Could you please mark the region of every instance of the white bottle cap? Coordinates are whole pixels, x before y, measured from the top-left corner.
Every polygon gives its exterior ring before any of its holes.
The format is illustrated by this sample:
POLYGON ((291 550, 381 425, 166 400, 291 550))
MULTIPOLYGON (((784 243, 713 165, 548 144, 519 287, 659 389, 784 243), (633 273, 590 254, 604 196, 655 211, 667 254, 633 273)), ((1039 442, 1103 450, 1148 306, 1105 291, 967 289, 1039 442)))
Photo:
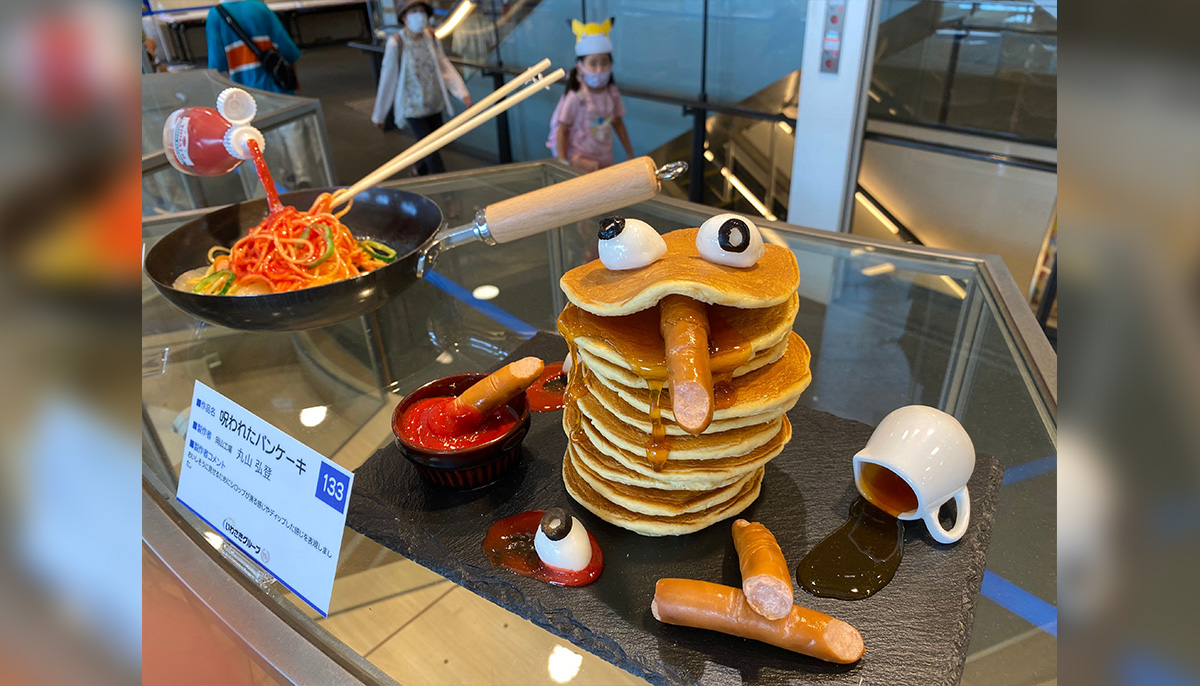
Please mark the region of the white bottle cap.
POLYGON ((251 126, 241 125, 232 128, 225 133, 224 144, 228 152, 236 158, 244 160, 252 159, 253 155, 247 141, 253 140, 257 142, 260 151, 265 151, 265 139, 259 130, 251 126))
POLYGON ((217 96, 216 105, 218 111, 226 120, 235 125, 249 124, 255 117, 257 110, 256 101, 252 95, 243 89, 230 87, 224 90, 217 96))

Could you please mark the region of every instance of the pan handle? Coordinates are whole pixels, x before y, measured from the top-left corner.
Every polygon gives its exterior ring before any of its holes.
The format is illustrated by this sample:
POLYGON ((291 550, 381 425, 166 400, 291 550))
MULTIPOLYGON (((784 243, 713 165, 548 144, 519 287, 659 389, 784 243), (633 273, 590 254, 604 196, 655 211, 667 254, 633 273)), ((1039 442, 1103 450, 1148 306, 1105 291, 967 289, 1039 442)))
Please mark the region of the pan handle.
POLYGON ((472 224, 439 232, 419 251, 416 267, 417 276, 423 278, 443 251, 468 242, 481 241, 491 245, 508 242, 539 233, 590 217, 614 211, 655 197, 660 189, 660 180, 676 178, 688 170, 685 162, 672 162, 657 170, 651 158, 643 156, 635 159, 490 205, 478 211, 472 224))
POLYGON ((505 243, 588 218, 617 210, 655 197, 661 190, 655 164, 651 158, 643 156, 635 159, 487 206, 484 211, 485 231, 495 243, 505 243))

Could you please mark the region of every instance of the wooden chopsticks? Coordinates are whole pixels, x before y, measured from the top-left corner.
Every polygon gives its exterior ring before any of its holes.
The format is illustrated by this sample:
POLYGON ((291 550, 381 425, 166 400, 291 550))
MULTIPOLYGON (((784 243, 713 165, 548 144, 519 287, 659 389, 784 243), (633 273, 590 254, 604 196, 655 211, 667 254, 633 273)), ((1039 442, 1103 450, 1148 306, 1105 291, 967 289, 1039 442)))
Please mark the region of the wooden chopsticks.
POLYGON ((565 71, 561 68, 547 75, 540 75, 550 64, 550 59, 543 59, 516 78, 482 99, 423 139, 364 177, 351 186, 334 194, 331 205, 336 207, 361 192, 386 180, 401 170, 424 158, 488 121, 565 76, 565 71))

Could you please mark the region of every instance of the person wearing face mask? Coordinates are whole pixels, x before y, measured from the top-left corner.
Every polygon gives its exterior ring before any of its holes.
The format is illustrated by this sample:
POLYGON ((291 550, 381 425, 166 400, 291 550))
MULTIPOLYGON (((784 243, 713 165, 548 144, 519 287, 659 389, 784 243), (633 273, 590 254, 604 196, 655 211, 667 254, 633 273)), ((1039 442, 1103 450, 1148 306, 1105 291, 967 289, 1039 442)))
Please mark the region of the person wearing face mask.
MULTIPOLYGON (((396 11, 404 27, 389 37, 385 50, 375 104, 371 119, 376 126, 383 129, 390 108, 397 126, 402 129, 406 123, 418 140, 427 136, 443 124, 443 112, 452 118, 455 113, 449 95, 453 94, 468 108, 472 101, 462 78, 447 58, 430 24, 433 12, 429 3, 421 0, 401 0, 396 11)), ((419 175, 445 172, 444 162, 436 152, 418 162, 414 171, 419 175)))
POLYGON ((586 24, 572 20, 571 27, 576 36, 576 64, 568 76, 566 92, 559 102, 552 116, 550 136, 546 144, 557 158, 583 171, 594 171, 614 164, 613 143, 614 134, 620 140, 628 158, 635 156, 623 119, 625 111, 619 91, 612 77, 612 43, 608 35, 615 20, 610 18, 601 24, 586 24))

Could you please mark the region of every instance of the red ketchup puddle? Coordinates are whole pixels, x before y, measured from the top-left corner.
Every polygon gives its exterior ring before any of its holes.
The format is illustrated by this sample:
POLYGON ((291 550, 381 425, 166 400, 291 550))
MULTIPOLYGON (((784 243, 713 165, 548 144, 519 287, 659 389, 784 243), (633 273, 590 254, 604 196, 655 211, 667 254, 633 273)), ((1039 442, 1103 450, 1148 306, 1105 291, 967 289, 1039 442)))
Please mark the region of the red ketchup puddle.
POLYGON ((545 366, 543 373, 526 391, 530 409, 534 411, 543 412, 558 410, 563 408, 565 403, 566 379, 562 369, 563 362, 556 362, 545 366))
POLYGON ((450 397, 438 397, 419 400, 406 409, 399 420, 399 432, 408 443, 421 447, 434 450, 453 450, 478 446, 503 436, 520 420, 517 414, 507 405, 503 405, 481 419, 476 412, 468 408, 464 411, 457 410, 450 397))
POLYGON ((510 570, 522 576, 538 579, 552 585, 572 587, 586 585, 598 578, 603 568, 603 558, 601 549, 593 534, 588 533, 592 549, 591 559, 587 567, 579 571, 564 570, 546 565, 537 554, 534 544, 534 537, 545 511, 536 510, 525 512, 499 520, 490 527, 483 542, 484 552, 492 563, 510 570))

